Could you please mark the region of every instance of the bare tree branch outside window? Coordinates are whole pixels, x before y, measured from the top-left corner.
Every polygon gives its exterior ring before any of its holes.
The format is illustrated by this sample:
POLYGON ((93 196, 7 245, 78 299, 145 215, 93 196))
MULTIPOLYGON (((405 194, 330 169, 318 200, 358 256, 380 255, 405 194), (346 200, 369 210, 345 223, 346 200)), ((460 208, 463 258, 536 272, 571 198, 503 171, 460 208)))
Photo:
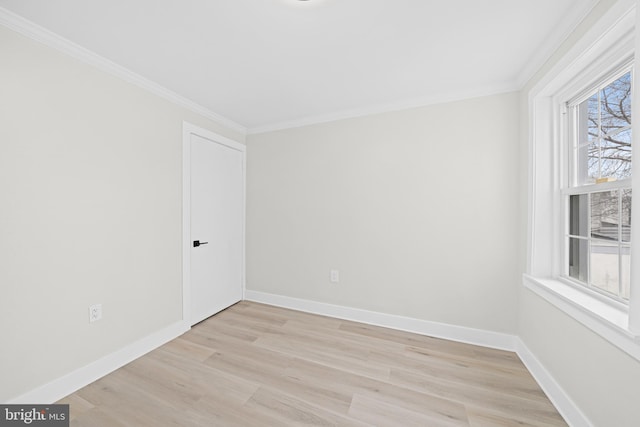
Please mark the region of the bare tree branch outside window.
MULTIPOLYGON (((622 300, 628 300, 630 288, 630 261, 631 208, 632 190, 627 182, 595 189, 591 187, 588 192, 574 194, 569 197, 568 275, 576 280, 622 300)), ((578 137, 574 159, 576 167, 576 185, 581 185, 623 180, 631 177, 632 130, 631 125, 631 102, 632 76, 630 71, 605 86, 602 86, 587 99, 576 106, 577 131, 578 137)))
POLYGON ((597 92, 584 102, 587 103, 588 137, 588 176, 593 179, 604 178, 624 179, 631 177, 631 73, 627 73, 597 92))

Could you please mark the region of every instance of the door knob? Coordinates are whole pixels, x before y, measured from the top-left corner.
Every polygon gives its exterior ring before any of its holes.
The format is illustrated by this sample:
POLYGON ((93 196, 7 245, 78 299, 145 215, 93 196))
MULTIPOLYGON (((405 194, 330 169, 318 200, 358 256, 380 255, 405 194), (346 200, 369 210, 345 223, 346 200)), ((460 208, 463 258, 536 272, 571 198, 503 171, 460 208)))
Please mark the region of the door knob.
POLYGON ((208 242, 200 242, 199 240, 195 240, 194 242, 193 240, 193 247, 198 247, 202 245, 208 244, 208 242))

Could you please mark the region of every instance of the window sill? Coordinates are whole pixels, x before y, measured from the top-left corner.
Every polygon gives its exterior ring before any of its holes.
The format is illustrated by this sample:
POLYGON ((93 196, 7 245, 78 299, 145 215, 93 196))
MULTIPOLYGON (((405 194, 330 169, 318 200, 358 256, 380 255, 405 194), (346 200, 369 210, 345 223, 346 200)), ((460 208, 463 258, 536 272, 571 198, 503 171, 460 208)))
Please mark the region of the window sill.
POLYGON ((524 273, 523 278, 524 286, 570 316, 624 351, 640 362, 640 336, 632 334, 628 328, 628 313, 624 310, 609 304, 574 287, 559 280, 534 277, 524 273))

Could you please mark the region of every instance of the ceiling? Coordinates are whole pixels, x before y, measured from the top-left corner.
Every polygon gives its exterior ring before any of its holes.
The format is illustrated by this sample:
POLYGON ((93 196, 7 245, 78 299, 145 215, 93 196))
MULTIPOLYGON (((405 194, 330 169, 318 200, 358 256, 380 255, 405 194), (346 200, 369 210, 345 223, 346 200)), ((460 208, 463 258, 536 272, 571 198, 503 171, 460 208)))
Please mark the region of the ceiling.
POLYGON ((344 116, 395 109, 519 89, 594 5, 596 0, 183 0, 0 0, 0 6, 144 77, 254 132, 344 116))

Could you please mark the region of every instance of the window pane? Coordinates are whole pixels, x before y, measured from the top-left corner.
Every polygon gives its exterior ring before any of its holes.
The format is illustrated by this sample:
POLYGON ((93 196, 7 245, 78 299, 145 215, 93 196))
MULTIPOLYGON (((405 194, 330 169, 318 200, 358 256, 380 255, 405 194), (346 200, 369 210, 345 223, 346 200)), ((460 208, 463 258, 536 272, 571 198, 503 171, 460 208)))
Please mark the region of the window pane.
POLYGON ((582 107, 588 109, 585 113, 587 118, 588 136, 586 142, 592 144, 596 142, 600 135, 599 130, 600 130, 599 101, 598 94, 596 93, 587 100, 583 102, 584 106, 582 107))
POLYGON ((603 241, 594 241, 591 242, 590 271, 590 280, 592 285, 617 296, 619 293, 619 264, 618 245, 603 241))
POLYGON ((584 239, 569 238, 569 276, 573 278, 586 283, 587 282, 588 262, 588 241, 584 239))
MULTIPOLYGON (((593 175, 591 170, 592 166, 591 153, 591 145, 584 145, 579 147, 578 147, 576 155, 577 155, 577 168, 576 175, 577 182, 571 185, 583 185, 595 182, 597 175, 593 175)), ((596 162, 596 172, 598 165, 596 162)))
POLYGON ((625 242, 630 242, 631 232, 631 201, 632 189, 623 189, 621 195, 622 193, 621 208, 621 221, 622 233, 621 240, 625 242))
POLYGON ((631 159, 632 141, 631 118, 631 73, 628 72, 613 82, 595 92, 587 99, 576 106, 576 120, 577 141, 573 140, 575 173, 578 185, 590 184, 599 178, 624 179, 631 177, 631 159))
POLYGON ((599 129, 598 96, 597 93, 577 106, 577 133, 576 150, 577 148, 575 163, 577 167, 577 185, 592 183, 599 177, 600 156, 599 145, 599 129))
POLYGON ((622 246, 621 249, 621 297, 628 300, 630 295, 630 247, 626 246, 622 246))
POLYGON ((613 177, 618 179, 622 179, 631 177, 631 129, 626 129, 616 134, 606 137, 602 140, 600 158, 601 156, 601 177, 613 177))
POLYGON ((569 221, 569 234, 577 236, 581 236, 588 237, 588 195, 584 194, 582 195, 571 195, 569 201, 570 218, 569 221))
POLYGON ((631 123, 631 72, 624 75, 601 90, 600 94, 601 124, 603 134, 608 134, 629 126, 631 123))
POLYGON ((568 201, 568 241, 568 275, 590 287, 600 290, 622 300, 629 300, 630 272, 632 192, 624 182, 619 185, 609 183, 618 180, 628 180, 632 175, 632 94, 632 72, 628 72, 607 85, 601 83, 579 104, 574 104, 568 116, 570 134, 574 139, 569 143, 572 154, 571 163, 568 170, 569 186, 590 185, 599 190, 588 189, 589 194, 570 194, 568 201))
POLYGON ((614 240, 618 241, 618 225, 619 221, 618 206, 618 191, 614 191, 600 192, 591 194, 591 236, 595 238, 614 240))
POLYGON ((587 161, 587 170, 588 182, 593 182, 602 175, 600 174, 601 160, 601 154, 599 142, 595 141, 598 143, 590 143, 587 147, 588 158, 587 161))

